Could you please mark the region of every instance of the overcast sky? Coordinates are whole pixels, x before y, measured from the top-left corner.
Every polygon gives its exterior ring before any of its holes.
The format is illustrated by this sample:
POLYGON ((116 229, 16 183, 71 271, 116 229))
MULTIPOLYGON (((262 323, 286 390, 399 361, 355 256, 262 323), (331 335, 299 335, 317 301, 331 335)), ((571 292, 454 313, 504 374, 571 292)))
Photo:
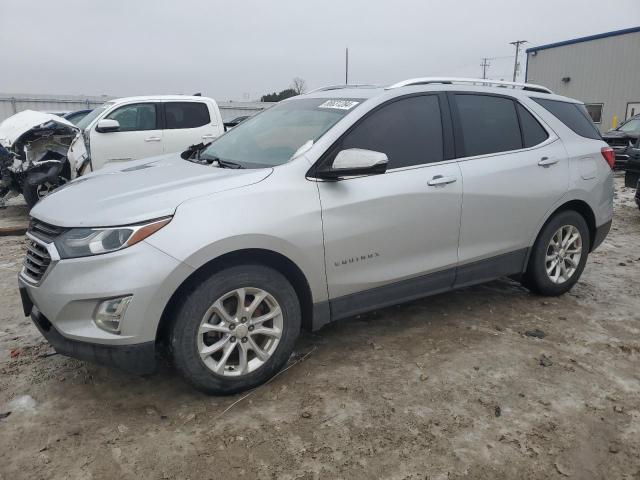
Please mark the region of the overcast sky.
POLYGON ((263 94, 288 87, 293 77, 304 77, 309 88, 344 82, 344 48, 350 47, 350 83, 389 83, 407 78, 426 75, 481 76, 481 57, 499 57, 490 61, 489 77, 510 79, 514 53, 509 41, 528 40, 532 46, 640 25, 640 0, 540 0, 524 2, 516 0, 208 0, 161 1, 157 0, 60 1, 0 0, 0 93, 74 94, 123 96, 145 94, 201 92, 220 100, 258 98, 263 94))

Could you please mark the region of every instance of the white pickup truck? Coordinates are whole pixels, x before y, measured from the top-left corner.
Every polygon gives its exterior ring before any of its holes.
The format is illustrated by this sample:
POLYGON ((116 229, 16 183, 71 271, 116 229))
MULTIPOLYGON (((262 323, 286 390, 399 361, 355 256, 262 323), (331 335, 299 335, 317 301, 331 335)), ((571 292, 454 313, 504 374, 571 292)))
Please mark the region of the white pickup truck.
POLYGON ((112 100, 94 110, 76 125, 81 131, 71 144, 68 153, 72 176, 77 176, 100 168, 109 163, 121 162, 181 151, 194 144, 210 142, 224 132, 224 125, 217 103, 212 98, 197 96, 172 96, 154 96, 132 97, 112 100))
POLYGON ((0 205, 5 198, 22 193, 29 206, 33 206, 37 201, 62 184, 72 179, 110 164, 183 151, 192 145, 209 143, 224 132, 225 128, 217 103, 209 97, 173 95, 161 96, 128 97, 109 101, 94 110, 75 125, 61 117, 46 113, 27 110, 16 114, 0 124, 0 143, 12 157, 0 161, 0 205))

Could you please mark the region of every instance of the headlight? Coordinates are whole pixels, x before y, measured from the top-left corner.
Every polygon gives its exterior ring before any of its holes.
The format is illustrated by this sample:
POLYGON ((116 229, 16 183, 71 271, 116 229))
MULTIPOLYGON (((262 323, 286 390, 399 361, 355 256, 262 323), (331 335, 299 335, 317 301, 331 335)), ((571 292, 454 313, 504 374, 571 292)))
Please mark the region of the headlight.
POLYGON ((120 227, 98 228, 74 228, 65 232, 54 241, 61 259, 89 256, 111 252, 131 246, 143 240, 163 227, 170 222, 171 218, 169 217, 138 224, 120 227))

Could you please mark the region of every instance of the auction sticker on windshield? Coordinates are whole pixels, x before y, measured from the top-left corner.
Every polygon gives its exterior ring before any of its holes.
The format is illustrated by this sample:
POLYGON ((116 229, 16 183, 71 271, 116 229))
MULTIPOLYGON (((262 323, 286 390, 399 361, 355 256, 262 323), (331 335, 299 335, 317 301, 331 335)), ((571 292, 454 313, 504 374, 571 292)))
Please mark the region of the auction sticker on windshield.
POLYGON ((345 110, 349 110, 354 107, 360 103, 358 101, 346 100, 341 100, 336 99, 332 100, 328 100, 317 107, 320 108, 336 109, 345 110))

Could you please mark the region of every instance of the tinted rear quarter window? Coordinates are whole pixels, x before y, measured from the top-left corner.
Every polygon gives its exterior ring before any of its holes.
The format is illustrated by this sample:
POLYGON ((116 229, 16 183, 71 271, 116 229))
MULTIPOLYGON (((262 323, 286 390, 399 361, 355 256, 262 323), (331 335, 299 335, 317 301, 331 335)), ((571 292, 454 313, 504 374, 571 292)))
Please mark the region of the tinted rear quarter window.
POLYGON ((543 142, 548 138, 548 134, 546 131, 528 110, 518 103, 517 107, 525 148, 531 147, 539 144, 543 142))
POLYGON ((208 108, 206 104, 199 102, 167 102, 165 105, 166 129, 176 129, 195 128, 203 126, 210 123, 210 118, 208 108))
POLYGON ((462 132, 465 156, 473 156, 522 149, 522 139, 514 101, 510 99, 496 96, 468 94, 456 94, 455 96, 462 132))
POLYGON ((401 99, 383 106, 366 117, 344 136, 337 151, 342 149, 357 148, 379 151, 387 154, 389 161, 389 169, 436 162, 443 160, 443 134, 440 107, 438 97, 434 95, 425 95, 401 99))
POLYGON ((532 98, 535 102, 539 104, 547 110, 574 132, 582 137, 599 140, 601 139, 601 135, 593 123, 586 110, 583 105, 560 101, 538 98, 532 98))

